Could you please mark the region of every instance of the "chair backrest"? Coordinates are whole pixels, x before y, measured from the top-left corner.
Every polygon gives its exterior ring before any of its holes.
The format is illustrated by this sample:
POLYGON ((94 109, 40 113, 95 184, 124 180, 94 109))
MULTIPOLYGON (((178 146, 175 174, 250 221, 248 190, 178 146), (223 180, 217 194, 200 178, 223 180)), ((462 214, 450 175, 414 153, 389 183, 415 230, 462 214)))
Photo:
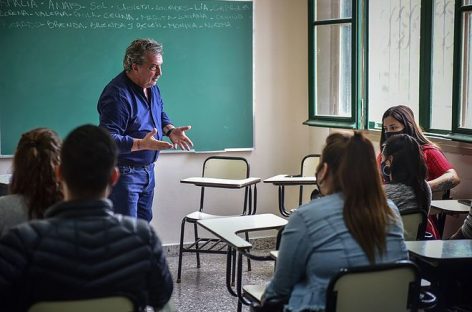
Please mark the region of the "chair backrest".
POLYGON ((328 287, 327 292, 326 312, 361 311, 381 311, 386 312, 417 311, 420 282, 418 269, 411 261, 402 261, 395 263, 344 269, 333 278, 331 280, 328 287))
POLYGON ((245 158, 240 157, 218 156, 211 156, 206 159, 203 165, 202 177, 216 178, 233 179, 244 179, 249 177, 250 171, 249 165, 245 158))
MULTIPOLYGON (((246 159, 241 157, 221 156, 211 156, 206 159, 203 164, 202 177, 214 178, 229 179, 244 179, 249 177, 250 172, 250 168, 248 163, 246 159)), ((248 187, 245 188, 243 210, 243 214, 247 214, 247 205, 249 196, 248 191, 248 187)), ((205 187, 201 187, 200 207, 199 211, 203 211, 205 187)))
POLYGON ((402 218, 404 230, 404 239, 408 241, 420 240, 424 238, 427 222, 427 216, 425 211, 420 209, 411 209, 409 210, 401 211, 400 213, 402 218))
MULTIPOLYGON (((302 159, 301 166, 300 176, 314 176, 317 167, 320 161, 320 154, 309 154, 302 159)), ((304 202, 308 201, 311 193, 315 187, 313 186, 305 186, 301 185, 299 195, 299 206, 304 202)))
POLYGON ((28 312, 81 312, 85 311, 90 312, 130 312, 137 311, 137 308, 133 302, 129 298, 118 296, 116 297, 109 297, 89 299, 64 301, 48 301, 36 303, 29 308, 28 312))

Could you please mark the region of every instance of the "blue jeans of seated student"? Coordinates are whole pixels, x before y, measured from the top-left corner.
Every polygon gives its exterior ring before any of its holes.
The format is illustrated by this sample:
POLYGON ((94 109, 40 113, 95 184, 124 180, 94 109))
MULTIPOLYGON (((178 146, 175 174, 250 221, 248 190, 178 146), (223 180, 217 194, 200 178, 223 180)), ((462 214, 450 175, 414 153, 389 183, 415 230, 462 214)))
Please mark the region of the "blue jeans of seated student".
POLYGON ((118 183, 114 186, 109 198, 113 202, 114 212, 128 216, 140 218, 150 222, 152 218, 152 205, 155 185, 154 170, 154 164, 145 167, 119 166, 120 176, 118 183))

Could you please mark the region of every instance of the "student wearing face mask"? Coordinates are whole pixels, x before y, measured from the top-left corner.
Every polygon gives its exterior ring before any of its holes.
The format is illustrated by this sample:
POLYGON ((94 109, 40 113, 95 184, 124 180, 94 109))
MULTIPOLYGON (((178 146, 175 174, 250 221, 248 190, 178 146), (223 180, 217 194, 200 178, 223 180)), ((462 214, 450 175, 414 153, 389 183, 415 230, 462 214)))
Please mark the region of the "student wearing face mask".
POLYGON ((353 133, 335 133, 328 136, 316 173, 317 180, 320 191, 323 196, 300 207, 290 216, 289 221, 282 234, 278 258, 274 275, 263 296, 261 311, 318 311, 325 309, 326 289, 330 280, 341 268, 392 262, 409 258, 404 241, 402 223, 398 210, 392 202, 386 199, 376 167, 375 154, 372 143, 359 132, 353 133))
MULTIPOLYGON (((456 186, 460 183, 460 179, 453 167, 446 158, 438 146, 433 143, 425 137, 420 128, 415 121, 413 111, 408 107, 403 105, 399 105, 390 108, 384 113, 382 119, 383 127, 380 140, 380 150, 382 150, 386 140, 390 137, 399 134, 406 134, 416 139, 421 148, 428 171, 427 181, 433 192, 444 192, 456 186)), ((381 155, 379 154, 378 158, 379 164, 381 155)))
POLYGON ((383 178, 386 183, 384 187, 387 197, 393 201, 400 211, 400 212, 413 209, 422 209, 428 214, 431 201, 431 190, 425 179, 426 179, 427 170, 420 146, 415 139, 408 135, 404 134, 398 134, 387 139, 382 150, 382 160, 381 165, 383 178))
MULTIPOLYGON (((421 148, 427 168, 427 180, 432 192, 435 193, 443 194, 460 183, 460 178, 438 146, 433 143, 425 137, 421 129, 415 121, 413 112, 408 106, 401 105, 391 107, 384 112, 382 119, 383 126, 380 141, 380 150, 382 150, 387 139, 398 134, 406 134, 416 139, 421 148)), ((434 217, 429 217, 426 231, 431 234, 433 239, 441 239, 440 235, 436 227, 436 222, 434 217)), ((377 159, 379 164, 381 163, 381 154, 379 154, 377 159)))

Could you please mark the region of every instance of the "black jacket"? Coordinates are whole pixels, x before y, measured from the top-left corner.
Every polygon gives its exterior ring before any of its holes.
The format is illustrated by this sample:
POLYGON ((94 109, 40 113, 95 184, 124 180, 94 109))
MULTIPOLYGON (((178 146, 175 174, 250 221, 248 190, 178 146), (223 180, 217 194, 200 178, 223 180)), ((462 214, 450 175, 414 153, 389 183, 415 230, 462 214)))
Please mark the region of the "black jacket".
POLYGON ((169 299, 173 289, 173 283, 159 238, 150 226, 145 221, 113 214, 111 202, 107 200, 64 202, 48 208, 44 220, 37 220, 17 226, 0 239, 0 302, 4 311, 24 311, 32 304, 39 301, 73 299, 106 296, 118 294, 131 296, 140 306, 149 305, 159 310, 169 299))

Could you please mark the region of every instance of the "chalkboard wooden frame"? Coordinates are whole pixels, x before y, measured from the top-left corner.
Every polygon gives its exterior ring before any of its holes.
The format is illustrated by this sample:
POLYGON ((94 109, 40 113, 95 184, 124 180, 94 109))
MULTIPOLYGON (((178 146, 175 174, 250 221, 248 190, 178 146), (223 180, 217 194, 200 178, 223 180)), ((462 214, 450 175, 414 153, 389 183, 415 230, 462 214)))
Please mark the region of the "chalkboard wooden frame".
POLYGON ((63 137, 76 126, 86 123, 98 124, 97 100, 105 85, 122 70, 122 61, 125 49, 135 38, 150 37, 162 42, 164 46, 164 56, 163 75, 159 82, 166 110, 176 125, 193 125, 189 134, 194 142, 196 151, 219 151, 236 148, 247 149, 253 148, 253 134, 252 11, 253 3, 249 1, 143 0, 139 2, 128 0, 84 1, 17 0, 0 2, 0 45, 2 49, 0 83, 0 155, 12 155, 21 134, 35 127, 47 127, 57 131, 63 137))

